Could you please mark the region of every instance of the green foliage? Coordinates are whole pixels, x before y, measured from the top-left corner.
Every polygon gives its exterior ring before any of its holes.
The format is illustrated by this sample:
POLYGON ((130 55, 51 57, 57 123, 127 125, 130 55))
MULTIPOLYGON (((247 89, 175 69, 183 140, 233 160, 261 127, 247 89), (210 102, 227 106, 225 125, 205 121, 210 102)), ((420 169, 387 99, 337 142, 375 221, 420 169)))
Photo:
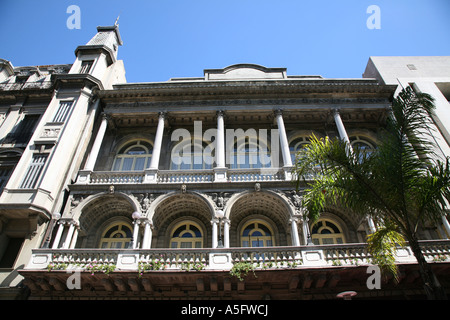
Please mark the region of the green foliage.
POLYGON ((186 262, 181 264, 181 268, 182 270, 191 271, 191 270, 198 271, 204 270, 206 267, 207 266, 203 263, 197 262, 186 262))
POLYGON ((305 213, 312 222, 316 221, 322 212, 333 206, 346 208, 364 216, 370 216, 385 223, 378 231, 370 236, 368 240, 372 254, 381 267, 396 272, 393 268, 395 248, 404 242, 403 237, 410 242, 417 241, 417 227, 424 221, 439 221, 442 216, 446 214, 445 207, 450 198, 450 174, 449 157, 439 158, 435 153, 430 125, 432 121, 430 115, 434 108, 432 96, 415 92, 408 86, 395 98, 385 127, 381 131, 381 138, 376 150, 369 153, 356 147, 352 148, 345 142, 338 139, 320 139, 315 136, 310 137, 311 143, 296 155, 295 174, 297 181, 297 189, 306 185, 303 195, 303 203, 305 213))
POLYGON ((405 244, 405 239, 393 224, 386 224, 376 230, 377 231, 369 235, 367 239, 368 245, 368 250, 372 257, 373 263, 378 265, 383 273, 391 273, 397 281, 399 280, 398 273, 398 269, 395 263, 395 256, 398 247, 403 247, 405 244))
POLYGON ((48 271, 57 270, 66 270, 68 268, 68 264, 66 263, 56 263, 52 262, 48 264, 47 269, 48 271))
POLYGON ((116 269, 116 265, 114 264, 103 263, 91 262, 93 263, 88 263, 84 265, 84 269, 89 272, 93 275, 97 272, 101 272, 107 274, 111 273, 112 272, 116 269))
POLYGON ((166 266, 165 262, 161 259, 156 258, 148 262, 140 261, 138 263, 138 269, 139 277, 143 276, 143 272, 164 270, 166 266))
POLYGON ((246 276, 247 276, 249 272, 252 272, 255 277, 256 277, 254 270, 255 270, 255 266, 251 263, 247 262, 237 262, 239 263, 234 263, 233 266, 230 271, 230 275, 236 277, 240 280, 238 281, 243 281, 246 276))

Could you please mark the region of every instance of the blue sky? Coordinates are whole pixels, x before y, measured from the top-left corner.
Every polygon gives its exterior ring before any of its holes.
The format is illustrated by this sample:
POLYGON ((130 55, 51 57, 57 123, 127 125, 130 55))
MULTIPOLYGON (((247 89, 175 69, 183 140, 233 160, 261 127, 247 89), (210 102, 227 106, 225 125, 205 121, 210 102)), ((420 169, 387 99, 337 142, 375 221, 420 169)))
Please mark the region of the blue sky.
POLYGON ((124 44, 119 50, 119 59, 124 60, 127 82, 142 82, 165 81, 173 77, 194 77, 203 76, 203 69, 221 68, 238 63, 254 63, 269 67, 286 67, 289 75, 321 75, 328 78, 360 78, 370 56, 435 55, 450 55, 450 0, 316 0, 312 1, 290 0, 152 0, 148 1, 140 0, 53 0, 28 1, 22 0, 0 0, 2 9, 0 13, 0 33, 1 37, 0 58, 11 61, 14 66, 57 64, 73 63, 75 48, 88 42, 94 35, 98 25, 112 25, 120 13, 119 27, 124 44), (66 12, 69 5, 78 5, 81 12, 81 29, 68 29, 66 23, 71 14, 66 12), (380 29, 368 29, 365 22, 372 14, 365 12, 370 5, 377 5, 380 9, 380 29))

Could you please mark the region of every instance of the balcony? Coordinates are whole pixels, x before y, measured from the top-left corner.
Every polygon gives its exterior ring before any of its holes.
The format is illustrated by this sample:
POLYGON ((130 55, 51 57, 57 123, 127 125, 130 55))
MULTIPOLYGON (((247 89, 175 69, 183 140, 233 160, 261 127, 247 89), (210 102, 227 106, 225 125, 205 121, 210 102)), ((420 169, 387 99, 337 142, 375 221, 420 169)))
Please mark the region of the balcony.
POLYGON ((226 178, 217 179, 218 176, 213 169, 203 170, 159 170, 155 172, 139 171, 97 171, 81 170, 77 180, 77 184, 88 184, 95 185, 104 184, 108 185, 115 184, 130 184, 153 183, 157 184, 184 183, 200 183, 223 182, 251 182, 274 181, 290 181, 290 169, 280 168, 262 168, 258 169, 226 169, 226 178))
MULTIPOLYGON (((315 267, 330 268, 338 266, 371 265, 371 257, 367 250, 367 243, 355 243, 353 244, 323 245, 249 248, 230 248, 178 249, 165 248, 161 249, 33 249, 31 261, 25 269, 32 270, 55 270, 68 269, 81 269, 91 263, 114 265, 119 270, 138 271, 140 263, 149 263, 156 260, 160 262, 162 267, 157 270, 184 270, 188 264, 202 264, 202 270, 230 270, 233 264, 246 262, 252 264, 256 269, 277 268, 302 268, 315 267)), ((450 262, 450 240, 428 240, 419 242, 427 262, 450 262)), ((396 263, 417 263, 410 247, 398 248, 396 263)))
MULTIPOLYGON (((386 297, 399 297, 423 295, 422 286, 415 259, 409 247, 398 249, 397 262, 400 268, 400 283, 388 278, 383 278, 382 290, 369 290, 366 283, 368 278, 367 269, 372 262, 365 243, 349 244, 312 246, 250 248, 184 249, 120 249, 116 250, 92 249, 35 249, 27 266, 19 272, 25 277, 24 283, 30 288, 34 299, 46 299, 58 297, 85 299, 93 298, 112 299, 134 298, 147 299, 192 299, 259 299, 269 297, 273 299, 335 299, 337 293, 351 289, 358 291, 358 296, 363 298, 386 297), (74 272, 78 272, 79 279, 81 286, 78 291, 68 287, 74 272), (238 265, 252 266, 253 270, 246 274, 238 274, 230 272, 238 265)), ((443 281, 443 286, 449 282, 448 273, 450 258, 450 240, 432 240, 419 243, 427 260, 431 263, 436 275, 443 281)))

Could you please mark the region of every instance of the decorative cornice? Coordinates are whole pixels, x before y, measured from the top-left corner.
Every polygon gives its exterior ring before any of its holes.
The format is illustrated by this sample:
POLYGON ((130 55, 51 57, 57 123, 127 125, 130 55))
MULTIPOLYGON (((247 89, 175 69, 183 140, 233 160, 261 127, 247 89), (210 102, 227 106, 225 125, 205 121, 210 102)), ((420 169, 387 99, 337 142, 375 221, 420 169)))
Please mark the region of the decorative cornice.
POLYGON ((162 100, 166 97, 175 97, 178 99, 186 98, 219 97, 227 99, 231 96, 235 96, 240 94, 248 96, 281 95, 315 94, 316 95, 333 93, 346 94, 379 95, 385 97, 391 97, 395 90, 396 86, 384 85, 380 84, 376 79, 306 79, 295 80, 289 79, 283 80, 213 81, 171 82, 144 83, 120 84, 109 90, 100 90, 98 93, 99 97, 105 99, 144 99, 162 100))
POLYGON ((297 105, 312 106, 339 105, 347 105, 351 104, 356 105, 376 105, 385 108, 385 105, 389 103, 388 98, 317 98, 281 99, 238 99, 216 100, 188 100, 166 101, 158 101, 154 102, 150 101, 142 101, 138 103, 134 102, 128 102, 112 101, 106 103, 105 110, 119 109, 124 112, 128 112, 138 108, 153 109, 164 109, 170 107, 209 106, 216 106, 220 107, 229 106, 235 106, 250 105, 255 106, 259 105, 278 106, 297 105))

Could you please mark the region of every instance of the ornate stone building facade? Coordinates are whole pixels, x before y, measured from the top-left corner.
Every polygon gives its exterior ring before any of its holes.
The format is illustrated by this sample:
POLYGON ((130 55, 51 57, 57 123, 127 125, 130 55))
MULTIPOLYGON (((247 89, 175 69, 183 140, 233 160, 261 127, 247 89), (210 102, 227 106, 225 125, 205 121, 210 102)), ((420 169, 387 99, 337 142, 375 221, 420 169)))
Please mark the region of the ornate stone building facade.
MULTIPOLYGON (((19 146, 5 146, 5 156, 20 158, 0 197, 1 236, 15 244, 14 232, 24 239, 6 276, 15 279, 7 285, 10 295, 18 294, 19 286, 32 299, 80 298, 201 299, 221 298, 226 299, 334 299, 342 291, 355 290, 361 298, 420 296, 420 283, 414 258, 407 248, 401 251, 402 282, 385 281, 381 290, 372 290, 366 285, 368 260, 364 242, 374 225, 365 216, 330 207, 315 224, 308 222, 303 215, 301 204, 302 189, 296 192, 292 171, 295 155, 308 141, 311 134, 321 137, 337 137, 370 149, 376 148, 379 130, 384 124, 397 85, 384 83, 375 77, 356 79, 327 79, 320 76, 289 76, 285 68, 270 68, 249 64, 206 70, 202 78, 178 78, 156 83, 126 83, 123 62, 117 59, 117 51, 122 42, 117 26, 98 28, 98 33, 87 44, 76 49, 76 61, 71 65, 21 69, 3 61, 4 86, 0 94, 5 119, 0 130, 6 132, 13 114, 33 109, 33 98, 38 102, 39 118, 28 144, 24 142, 17 156, 11 153, 19 146), (43 79, 38 89, 14 88, 22 72, 43 79), (255 276, 248 275, 242 282, 229 271, 248 262, 256 268, 255 276)), ((423 244, 431 260, 440 252, 448 254, 448 223, 422 227, 423 244)), ((445 273, 448 262, 438 262, 435 267, 439 274, 445 273)), ((8 249, 3 245, 3 256, 9 256, 8 249)))

